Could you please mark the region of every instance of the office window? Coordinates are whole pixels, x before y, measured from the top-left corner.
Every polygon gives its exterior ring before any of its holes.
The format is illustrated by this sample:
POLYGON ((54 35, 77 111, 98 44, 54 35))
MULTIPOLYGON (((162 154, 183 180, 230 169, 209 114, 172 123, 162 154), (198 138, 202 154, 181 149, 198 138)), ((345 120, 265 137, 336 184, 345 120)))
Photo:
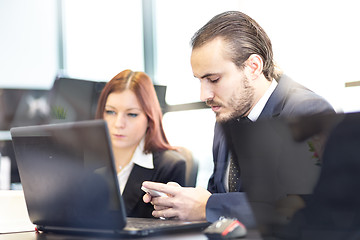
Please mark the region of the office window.
POLYGON ((199 101, 200 91, 200 86, 198 80, 193 77, 190 62, 190 52, 191 54, 190 42, 191 38, 195 32, 215 15, 227 10, 239 10, 239 0, 218 1, 210 0, 202 0, 192 1, 188 0, 182 1, 174 1, 158 0, 156 3, 156 9, 157 55, 157 64, 158 66, 156 80, 168 86, 168 90, 166 100, 168 104, 175 104, 199 101))
POLYGON ((66 74, 71 77, 84 79, 107 81, 121 71, 128 68, 139 71, 144 71, 143 49, 142 8, 141 0, 122 1, 114 0, 63 0, 63 15, 64 59, 66 74))
POLYGON ((0 0, 0 30, 1 34, 0 41, 0 88, 18 88, 47 89, 51 87, 57 73, 58 60, 57 37, 57 13, 55 0, 0 0))
POLYGON ((198 162, 199 166, 197 181, 197 186, 206 187, 211 173, 213 169, 212 154, 212 145, 214 124, 215 122, 214 114, 211 109, 202 109, 200 110, 193 110, 177 112, 173 112, 165 114, 163 119, 164 127, 166 134, 171 145, 176 146, 181 146, 185 147, 191 151, 194 159, 198 162))
POLYGON ((309 0, 296 1, 278 0, 269 1, 263 0, 241 0, 241 10, 256 20, 265 30, 272 41, 275 60, 285 72, 296 81, 304 85, 324 97, 334 106, 337 111, 351 112, 360 109, 360 105, 354 94, 360 95, 360 87, 345 88, 345 82, 359 81, 358 72, 358 57, 360 53, 358 24, 360 20, 359 9, 359 2, 350 0, 319 0, 315 1, 309 0))

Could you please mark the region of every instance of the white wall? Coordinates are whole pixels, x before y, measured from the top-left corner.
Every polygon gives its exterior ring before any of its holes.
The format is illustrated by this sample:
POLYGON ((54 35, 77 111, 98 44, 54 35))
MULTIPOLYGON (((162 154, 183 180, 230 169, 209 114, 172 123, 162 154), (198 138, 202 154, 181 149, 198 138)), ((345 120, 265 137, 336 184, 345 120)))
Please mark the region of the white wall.
POLYGON ((65 61, 66 72, 69 76, 82 79, 107 81, 123 70, 130 69, 137 71, 144 71, 143 46, 142 4, 141 0, 129 0, 125 1, 113 0, 63 0, 63 4, 65 61))
POLYGON ((303 0, 299 1, 277 0, 241 0, 241 10, 253 18, 265 29, 272 41, 275 59, 285 72, 295 80, 310 88, 330 101, 337 110, 347 112, 360 110, 360 87, 345 88, 345 82, 360 81, 359 73, 360 37, 359 25, 360 21, 360 2, 351 0, 303 0))
POLYGON ((57 35, 57 21, 56 0, 0 0, 0 88, 23 88, 46 89, 51 87, 57 73, 58 62, 57 35))

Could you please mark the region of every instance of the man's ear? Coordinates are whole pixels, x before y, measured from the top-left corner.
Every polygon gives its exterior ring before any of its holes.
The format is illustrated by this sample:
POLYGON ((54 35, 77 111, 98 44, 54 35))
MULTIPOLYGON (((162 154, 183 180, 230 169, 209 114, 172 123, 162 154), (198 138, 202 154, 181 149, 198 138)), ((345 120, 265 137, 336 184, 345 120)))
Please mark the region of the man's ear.
POLYGON ((253 54, 247 59, 246 64, 246 65, 250 71, 250 76, 252 79, 256 79, 257 78, 262 74, 263 68, 263 62, 262 58, 258 55, 257 54, 253 54))

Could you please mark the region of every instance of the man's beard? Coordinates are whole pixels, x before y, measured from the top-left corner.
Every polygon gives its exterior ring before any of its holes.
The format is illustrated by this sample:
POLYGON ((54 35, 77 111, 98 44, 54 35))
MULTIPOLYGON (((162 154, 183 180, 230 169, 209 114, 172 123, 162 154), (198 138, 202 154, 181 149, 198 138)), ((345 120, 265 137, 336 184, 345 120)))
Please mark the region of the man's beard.
MULTIPOLYGON (((254 100, 254 93, 255 91, 254 87, 250 86, 248 78, 244 76, 243 83, 243 84, 240 88, 240 89, 234 91, 231 96, 229 101, 227 105, 226 103, 226 108, 231 109, 233 110, 227 113, 221 113, 217 112, 216 115, 216 121, 219 122, 226 122, 232 119, 245 117, 253 106, 254 100)), ((223 104, 216 102, 212 100, 207 101, 208 106, 209 105, 223 106, 223 104)))

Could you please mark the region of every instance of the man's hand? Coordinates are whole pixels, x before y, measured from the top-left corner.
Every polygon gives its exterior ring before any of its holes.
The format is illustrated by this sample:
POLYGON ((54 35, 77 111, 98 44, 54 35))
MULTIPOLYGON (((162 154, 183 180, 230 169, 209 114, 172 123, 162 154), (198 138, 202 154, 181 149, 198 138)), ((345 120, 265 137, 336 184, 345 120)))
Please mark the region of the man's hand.
POLYGON ((183 220, 206 220, 206 204, 211 194, 206 189, 198 187, 194 188, 182 187, 176 183, 170 182, 167 184, 151 182, 144 181, 142 185, 148 189, 159 191, 167 194, 167 196, 161 197, 153 197, 149 194, 145 194, 143 197, 143 201, 146 203, 151 202, 154 206, 153 216, 156 217, 172 218, 173 217, 183 220))

